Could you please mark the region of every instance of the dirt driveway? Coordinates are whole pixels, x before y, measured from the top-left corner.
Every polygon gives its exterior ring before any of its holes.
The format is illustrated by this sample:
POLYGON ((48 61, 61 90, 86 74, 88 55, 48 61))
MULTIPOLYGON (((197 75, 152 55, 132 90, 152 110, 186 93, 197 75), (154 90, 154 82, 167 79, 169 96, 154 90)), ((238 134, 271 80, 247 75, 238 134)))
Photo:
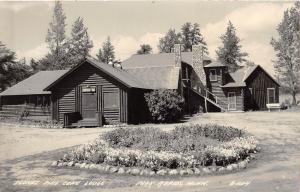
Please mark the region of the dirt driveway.
MULTIPOLYGON (((201 116, 190 119, 188 123, 214 123, 242 128, 254 135, 259 139, 262 148, 262 152, 258 155, 256 160, 252 161, 246 169, 239 172, 229 174, 200 177, 181 177, 169 178, 165 177, 155 178, 150 178, 138 176, 121 176, 105 174, 101 174, 97 171, 85 170, 73 168, 53 168, 49 166, 52 161, 58 159, 67 150, 72 146, 84 143, 97 137, 99 133, 108 129, 55 129, 21 128, 0 124, 0 191, 219 191, 254 191, 265 192, 276 191, 283 192, 287 191, 295 192, 299 191, 300 177, 300 110, 296 111, 272 112, 218 113, 205 114, 201 116)), ((169 129, 176 125, 157 125, 164 129, 169 129)))

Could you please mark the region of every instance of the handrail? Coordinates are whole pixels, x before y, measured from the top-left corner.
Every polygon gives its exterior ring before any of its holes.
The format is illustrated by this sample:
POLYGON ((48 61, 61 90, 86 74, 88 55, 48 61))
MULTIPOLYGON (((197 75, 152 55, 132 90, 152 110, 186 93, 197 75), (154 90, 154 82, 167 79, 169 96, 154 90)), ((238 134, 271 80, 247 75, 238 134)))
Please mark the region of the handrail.
POLYGON ((214 99, 216 104, 222 103, 221 104, 227 105, 228 104, 223 101, 218 97, 214 94, 208 90, 206 89, 204 89, 206 93, 207 94, 205 94, 207 98, 209 98, 208 95, 209 93, 212 97, 213 96, 214 99))

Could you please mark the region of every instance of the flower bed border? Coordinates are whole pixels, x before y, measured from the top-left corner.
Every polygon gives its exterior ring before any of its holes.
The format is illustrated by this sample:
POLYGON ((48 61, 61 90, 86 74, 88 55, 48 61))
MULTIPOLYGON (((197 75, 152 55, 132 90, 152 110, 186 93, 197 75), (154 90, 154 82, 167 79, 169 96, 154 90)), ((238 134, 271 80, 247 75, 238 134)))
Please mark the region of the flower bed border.
POLYGON ((171 169, 163 168, 156 171, 151 170, 147 168, 139 167, 133 167, 113 166, 104 164, 84 163, 74 163, 73 161, 69 162, 55 161, 50 165, 53 167, 75 167, 85 169, 98 170, 104 173, 113 173, 122 175, 145 176, 178 176, 207 175, 215 173, 217 174, 228 173, 238 171, 246 168, 250 161, 251 160, 256 158, 255 153, 259 151, 255 151, 254 154, 250 154, 248 157, 243 160, 236 163, 230 164, 224 167, 222 166, 211 166, 200 168, 185 168, 171 169))

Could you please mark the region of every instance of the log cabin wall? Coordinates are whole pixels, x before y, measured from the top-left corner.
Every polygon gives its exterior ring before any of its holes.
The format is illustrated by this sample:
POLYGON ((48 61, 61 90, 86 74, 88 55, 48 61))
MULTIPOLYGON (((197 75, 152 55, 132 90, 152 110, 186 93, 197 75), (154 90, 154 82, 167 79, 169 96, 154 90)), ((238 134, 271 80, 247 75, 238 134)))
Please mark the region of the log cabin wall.
POLYGON ((80 66, 67 76, 61 81, 52 88, 53 100, 53 118, 63 122, 63 113, 72 112, 81 112, 81 95, 82 97, 81 88, 83 86, 96 86, 97 102, 95 105, 97 105, 97 110, 101 110, 106 121, 115 121, 127 123, 128 122, 127 103, 127 95, 128 89, 123 85, 122 85, 111 77, 101 71, 87 62, 80 66), (111 96, 116 96, 113 94, 117 94, 118 98, 116 105, 111 106, 107 106, 104 98, 108 98, 111 96))
POLYGON ((246 81, 247 88, 246 86, 245 91, 245 102, 246 110, 267 110, 266 106, 268 98, 267 89, 268 88, 275 88, 275 102, 278 103, 279 101, 279 85, 265 72, 259 67, 255 69, 255 70, 246 81))
POLYGON ((234 109, 230 109, 230 111, 243 111, 245 110, 244 95, 244 88, 238 87, 233 87, 231 88, 226 88, 222 89, 224 90, 224 95, 226 96, 225 100, 226 98, 225 102, 228 103, 228 105, 224 108, 229 110, 229 97, 228 98, 229 93, 233 93, 235 94, 236 108, 234 109))

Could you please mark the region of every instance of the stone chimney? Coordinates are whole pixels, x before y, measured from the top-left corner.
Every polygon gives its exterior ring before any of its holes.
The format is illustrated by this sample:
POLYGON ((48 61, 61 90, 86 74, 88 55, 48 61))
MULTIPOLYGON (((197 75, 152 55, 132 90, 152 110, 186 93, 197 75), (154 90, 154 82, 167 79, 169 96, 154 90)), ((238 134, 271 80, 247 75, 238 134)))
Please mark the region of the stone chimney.
MULTIPOLYGON (((192 48, 192 62, 193 68, 195 72, 197 77, 198 77, 198 81, 202 81, 198 83, 201 85, 199 86, 206 86, 206 75, 204 70, 203 55, 203 49, 202 45, 193 45, 192 48)), ((196 89, 199 89, 198 85, 196 89)), ((198 84, 197 82, 196 84, 198 84)))
POLYGON ((175 62, 175 67, 181 67, 181 44, 175 44, 174 47, 175 62))

